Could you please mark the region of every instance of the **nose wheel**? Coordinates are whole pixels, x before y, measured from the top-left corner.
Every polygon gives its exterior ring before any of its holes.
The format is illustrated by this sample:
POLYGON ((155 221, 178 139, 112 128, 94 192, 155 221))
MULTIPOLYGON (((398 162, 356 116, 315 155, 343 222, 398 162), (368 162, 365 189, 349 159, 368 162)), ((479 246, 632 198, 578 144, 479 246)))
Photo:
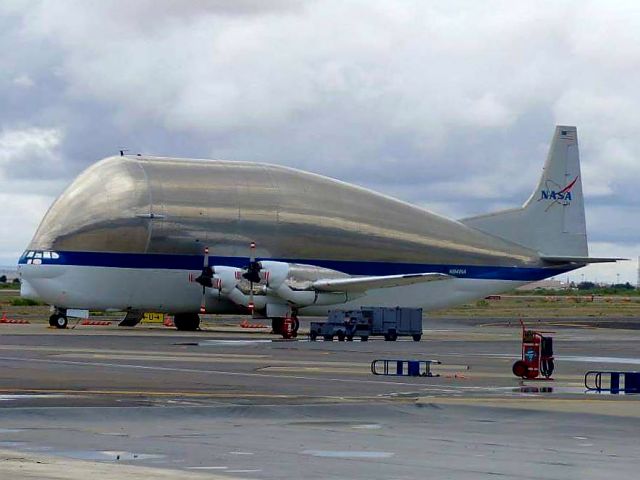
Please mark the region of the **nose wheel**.
POLYGON ((58 314, 54 314, 49 317, 49 325, 56 328, 63 329, 67 328, 68 323, 68 319, 66 315, 58 314))

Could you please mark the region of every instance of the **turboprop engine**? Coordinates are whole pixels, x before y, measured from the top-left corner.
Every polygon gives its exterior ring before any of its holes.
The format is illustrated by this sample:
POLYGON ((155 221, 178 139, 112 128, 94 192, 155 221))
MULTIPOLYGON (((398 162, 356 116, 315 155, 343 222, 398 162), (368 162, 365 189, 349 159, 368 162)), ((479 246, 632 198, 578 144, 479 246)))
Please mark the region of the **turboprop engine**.
POLYGON ((349 276, 341 272, 316 266, 267 260, 255 261, 255 243, 251 243, 250 263, 244 268, 221 265, 209 266, 209 251, 206 247, 202 273, 194 281, 202 285, 201 314, 206 312, 205 301, 207 294, 214 295, 231 301, 252 311, 264 311, 269 317, 269 311, 278 310, 283 311, 314 305, 327 305, 343 303, 363 295, 363 293, 321 291, 315 287, 315 282, 349 278, 349 276))

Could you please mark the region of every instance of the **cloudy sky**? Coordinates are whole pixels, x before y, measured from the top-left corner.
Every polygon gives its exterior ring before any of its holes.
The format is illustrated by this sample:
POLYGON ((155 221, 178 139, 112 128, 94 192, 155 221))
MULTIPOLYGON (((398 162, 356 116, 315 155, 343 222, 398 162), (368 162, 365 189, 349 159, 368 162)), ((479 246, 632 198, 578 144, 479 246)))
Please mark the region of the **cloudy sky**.
POLYGON ((14 265, 52 200, 83 168, 123 147, 135 152, 176 156, 262 161, 299 167, 379 190, 448 216, 461 217, 522 204, 536 184, 555 124, 578 125, 592 256, 629 256, 634 262, 588 268, 573 274, 573 278, 635 280, 640 228, 636 220, 640 197, 640 11, 637 2, 542 1, 528 2, 425 1, 171 0, 72 1, 2 0, 0 10, 0 265, 14 265))

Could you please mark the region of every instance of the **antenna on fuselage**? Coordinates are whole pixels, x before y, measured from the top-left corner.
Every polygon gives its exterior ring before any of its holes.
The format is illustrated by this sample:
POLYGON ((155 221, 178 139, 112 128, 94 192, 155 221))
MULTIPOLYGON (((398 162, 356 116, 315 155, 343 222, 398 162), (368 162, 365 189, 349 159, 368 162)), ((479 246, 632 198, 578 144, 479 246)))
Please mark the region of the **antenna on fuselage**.
POLYGON ((119 152, 121 157, 124 156, 125 153, 129 151, 128 149, 123 149, 125 148, 119 150, 119 152))

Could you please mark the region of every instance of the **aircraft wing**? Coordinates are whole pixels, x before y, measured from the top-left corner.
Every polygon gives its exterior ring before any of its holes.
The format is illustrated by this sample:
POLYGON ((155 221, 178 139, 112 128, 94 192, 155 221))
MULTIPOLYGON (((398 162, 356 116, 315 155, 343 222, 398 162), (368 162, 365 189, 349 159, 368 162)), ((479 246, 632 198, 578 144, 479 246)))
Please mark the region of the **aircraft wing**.
POLYGON ((383 276, 376 276, 344 278, 314 281, 311 287, 316 291, 331 292, 362 292, 373 289, 385 288, 410 285, 412 284, 443 280, 453 278, 452 276, 440 273, 421 273, 417 274, 406 274, 383 276))
POLYGON ((582 263, 586 264, 597 263, 611 263, 619 261, 624 261, 629 259, 623 258, 586 257, 580 256, 541 256, 541 259, 549 263, 556 263, 560 264, 567 263, 582 263))

